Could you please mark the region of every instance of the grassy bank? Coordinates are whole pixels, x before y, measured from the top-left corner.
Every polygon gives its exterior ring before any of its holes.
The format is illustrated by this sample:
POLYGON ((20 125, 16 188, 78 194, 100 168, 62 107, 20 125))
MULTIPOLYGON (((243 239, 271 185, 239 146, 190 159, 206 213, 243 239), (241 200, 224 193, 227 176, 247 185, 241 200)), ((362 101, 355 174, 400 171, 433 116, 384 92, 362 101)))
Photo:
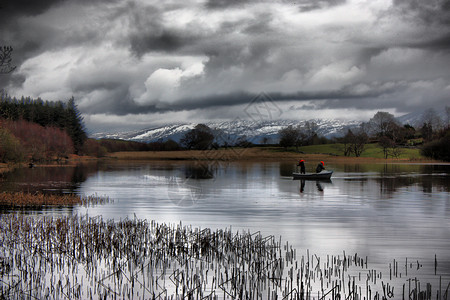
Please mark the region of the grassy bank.
MULTIPOLYGON (((299 147, 299 151, 310 154, 313 153, 328 153, 340 156, 344 156, 344 148, 343 144, 326 144, 322 145, 315 145, 309 146, 299 147)), ((400 154, 397 159, 407 159, 411 160, 424 159, 428 159, 421 155, 419 148, 403 148, 400 150, 400 154)), ((384 159, 383 150, 376 144, 368 144, 365 147, 365 151, 361 155, 361 157, 374 158, 379 158, 384 159)))
POLYGON ((261 147, 208 150, 203 151, 197 150, 171 151, 126 152, 119 152, 108 154, 109 158, 128 160, 208 160, 231 161, 296 161, 300 158, 312 161, 323 160, 338 162, 381 162, 432 162, 434 161, 420 155, 419 149, 403 149, 403 153, 397 158, 392 158, 384 159, 382 149, 373 144, 368 144, 366 150, 361 157, 347 157, 343 155, 343 147, 339 144, 328 144, 322 145, 299 147, 298 151, 294 148, 285 149, 280 147, 261 147))

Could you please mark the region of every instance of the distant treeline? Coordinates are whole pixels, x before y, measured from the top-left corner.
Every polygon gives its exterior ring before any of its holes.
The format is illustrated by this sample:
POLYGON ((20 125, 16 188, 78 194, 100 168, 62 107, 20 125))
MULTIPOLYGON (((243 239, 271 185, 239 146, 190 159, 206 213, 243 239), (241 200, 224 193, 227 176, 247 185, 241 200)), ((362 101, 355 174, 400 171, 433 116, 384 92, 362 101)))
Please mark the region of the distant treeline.
POLYGON ((87 137, 82 117, 76 105, 73 97, 66 102, 60 101, 45 101, 39 98, 35 99, 28 97, 23 97, 19 99, 11 97, 5 94, 0 94, 0 162, 20 162, 27 161, 34 162, 54 160, 61 160, 73 154, 101 157, 110 152, 129 151, 157 151, 180 150, 181 146, 173 140, 148 143, 108 139, 95 140, 87 137))
POLYGON ((146 143, 133 141, 129 141, 113 139, 101 139, 97 140, 93 139, 88 139, 85 143, 83 150, 83 154, 99 157, 105 156, 108 153, 116 152, 137 151, 172 151, 181 150, 182 148, 178 143, 172 140, 163 141, 157 142, 146 143))
MULTIPOLYGON (((108 139, 88 139, 84 126, 82 116, 78 110, 73 97, 66 102, 58 101, 54 102, 24 97, 17 99, 0 93, 0 162, 12 162, 58 160, 65 158, 70 154, 87 155, 101 157, 111 152, 128 151, 171 151, 184 149, 205 150, 232 147, 250 147, 254 144, 244 136, 231 141, 224 132, 210 128, 204 124, 199 124, 183 136, 179 143, 172 140, 147 143, 108 139)), ((403 148, 421 146, 422 154, 435 159, 450 161, 450 121, 450 107, 446 107, 447 120, 441 120, 432 108, 424 114, 423 125, 416 129, 409 125, 399 125, 392 114, 385 112, 377 112, 369 122, 346 132, 341 138, 330 140, 318 135, 318 126, 310 121, 302 126, 289 126, 280 130, 278 134, 280 138, 279 146, 286 148, 310 145, 329 143, 338 143, 342 144, 344 155, 360 156, 368 143, 377 143, 385 158, 392 157, 399 157, 403 148)), ((268 140, 262 140, 265 145, 268 140)))
POLYGON ((308 122, 304 125, 290 126, 279 130, 280 146, 286 149, 296 147, 297 152, 301 146, 305 146, 329 143, 338 143, 342 145, 342 151, 345 156, 360 156, 366 149, 366 145, 371 144, 377 144, 384 158, 399 158, 403 153, 405 149, 413 147, 420 148, 422 155, 439 160, 450 161, 450 106, 445 107, 446 115, 446 120, 441 119, 436 111, 431 108, 424 112, 422 119, 422 124, 416 128, 408 124, 401 125, 393 115, 387 112, 377 112, 367 123, 363 123, 359 126, 348 130, 340 137, 330 140, 325 139, 317 134, 318 128, 316 124, 308 122))
MULTIPOLYGON (((7 95, 2 94, 0 97, 0 119, 7 124, 9 129, 14 131, 14 122, 24 121, 28 122, 29 124, 34 123, 39 125, 43 128, 57 128, 66 132, 73 144, 74 152, 79 154, 87 137, 84 127, 83 120, 80 113, 77 108, 73 96, 67 103, 60 101, 53 102, 40 99, 33 99, 29 97, 23 97, 20 99, 12 98, 7 95)), ((25 143, 27 138, 32 138, 31 134, 29 137, 22 136, 20 137, 25 143)), ((21 126, 27 126, 26 123, 21 122, 21 126)))

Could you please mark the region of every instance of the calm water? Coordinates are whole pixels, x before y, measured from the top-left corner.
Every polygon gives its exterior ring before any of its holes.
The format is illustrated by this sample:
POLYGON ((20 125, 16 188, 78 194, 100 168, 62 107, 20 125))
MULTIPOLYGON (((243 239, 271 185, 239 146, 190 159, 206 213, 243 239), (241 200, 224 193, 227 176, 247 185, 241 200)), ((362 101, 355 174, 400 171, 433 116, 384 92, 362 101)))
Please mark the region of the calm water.
POLYGON ((102 215, 104 219, 143 218, 160 222, 190 224, 195 227, 231 228, 236 231, 260 231, 264 235, 274 235, 288 241, 301 253, 308 250, 321 256, 358 253, 362 257, 366 256, 375 268, 385 268, 395 259, 405 265, 405 257, 411 262, 419 261, 425 277, 434 274, 434 257, 438 258, 438 273, 446 276, 448 282, 450 274, 450 165, 396 164, 351 165, 327 164, 327 169, 335 170, 332 179, 324 182, 292 180, 290 175, 295 168, 292 163, 213 163, 200 165, 194 162, 116 162, 104 164, 70 167, 23 169, 3 176, 0 182, 1 190, 42 190, 46 192, 74 192, 87 195, 105 195, 114 199, 114 203, 90 208, 83 207, 63 208, 37 212, 47 214, 87 214, 91 216, 102 215))

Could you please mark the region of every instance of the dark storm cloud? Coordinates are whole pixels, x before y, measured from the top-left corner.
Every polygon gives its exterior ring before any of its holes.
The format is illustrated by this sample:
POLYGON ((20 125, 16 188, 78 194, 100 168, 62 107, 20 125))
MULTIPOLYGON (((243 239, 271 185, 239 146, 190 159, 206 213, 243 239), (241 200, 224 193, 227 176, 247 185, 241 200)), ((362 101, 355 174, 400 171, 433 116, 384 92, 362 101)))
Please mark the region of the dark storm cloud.
POLYGON ((87 115, 122 116, 127 119, 130 115, 196 112, 201 111, 210 116, 227 108, 233 110, 246 105, 261 92, 265 92, 277 103, 299 104, 306 108, 334 109, 353 108, 360 110, 386 107, 401 110, 433 104, 445 104, 445 94, 450 88, 450 76, 447 65, 450 58, 449 1, 395 0, 393 6, 384 1, 367 2, 364 6, 346 0, 299 0, 295 1, 239 0, 211 0, 200 4, 196 1, 175 2, 123 1, 55 1, 42 2, 24 1, 9 2, 0 14, 8 16, 0 26, 0 42, 14 45, 13 63, 18 66, 17 70, 3 79, 0 88, 5 88, 19 96, 23 95, 53 99, 66 99, 72 95, 79 100, 79 109, 87 115))
POLYGON ((39 15, 45 12, 52 7, 64 2, 64 0, 46 0, 42 1, 24 0, 19 0, 15 1, 4 1, 0 2, 0 45, 3 44, 12 45, 15 49, 15 57, 19 62, 24 61, 17 58, 23 57, 28 52, 39 48, 39 41, 27 41, 22 39, 22 35, 18 30, 18 20, 22 17, 26 17, 39 15), (20 49, 15 45, 20 45, 20 49))
MULTIPOLYGON (((204 109, 219 107, 231 107, 237 105, 249 105, 255 99, 261 95, 260 93, 251 93, 243 91, 214 96, 190 98, 186 98, 181 100, 177 103, 169 105, 162 103, 157 103, 150 105, 135 105, 124 88, 116 87, 114 93, 121 95, 122 102, 115 101, 108 105, 96 103, 87 109, 93 113, 107 113, 123 115, 142 113, 152 113, 172 111, 194 110, 199 108, 204 109)), ((393 93, 406 88, 405 83, 398 83, 395 85, 390 85, 386 83, 379 83, 362 92, 358 90, 358 85, 352 85, 346 86, 341 89, 327 92, 309 92, 285 93, 267 93, 267 101, 275 103, 279 102, 292 101, 296 102, 322 100, 320 107, 323 108, 330 106, 337 108, 343 108, 351 106, 355 108, 376 107, 377 103, 374 99, 383 95, 393 93), (373 103, 363 101, 362 99, 369 99, 373 103)))
POLYGON ((195 44, 200 38, 201 33, 196 32, 197 28, 189 28, 176 29, 170 28, 171 20, 167 20, 163 18, 163 13, 176 9, 176 6, 167 8, 164 10, 153 5, 143 6, 132 3, 120 12, 129 15, 128 19, 130 32, 128 36, 128 40, 134 53, 140 56, 152 51, 161 52, 175 52, 180 50, 185 46, 195 44))
POLYGON ((133 51, 139 55, 149 52, 154 51, 166 51, 171 52, 175 51, 180 50, 186 45, 192 44, 198 37, 192 36, 188 33, 182 32, 177 32, 165 29, 161 29, 160 32, 150 32, 147 34, 135 34, 130 37, 130 41, 133 51))
POLYGON ((205 5, 206 8, 213 9, 222 9, 230 7, 241 7, 249 3, 257 3, 262 1, 244 0, 208 0, 205 5))
POLYGON ((416 17, 427 24, 439 24, 450 25, 450 1, 446 0, 430 0, 426 1, 418 0, 394 0, 393 3, 396 6, 403 12, 403 16, 408 17, 416 17))
POLYGON ((450 49, 450 33, 442 32, 438 37, 427 39, 425 39, 421 41, 417 41, 403 45, 406 47, 416 48, 420 48, 432 50, 440 50, 449 51, 450 49))
POLYGON ((284 1, 287 3, 292 3, 299 8, 300 11, 305 12, 311 11, 313 10, 322 9, 339 5, 343 4, 347 1, 345 0, 333 0, 319 1, 301 0, 298 0, 294 1, 284 1))
MULTIPOLYGON (((334 6, 342 4, 346 2, 346 0, 325 0, 321 1, 309 0, 283 0, 279 2, 281 3, 297 7, 301 11, 305 11, 305 12, 334 6)), ((210 9, 218 9, 231 8, 242 7, 249 4, 265 3, 269 4, 275 2, 264 0, 230 0, 208 0, 205 6, 210 9)))
POLYGON ((41 1, 29 0, 16 0, 12 1, 2 1, 0 4, 0 15, 3 23, 5 19, 13 19, 17 17, 17 16, 21 16, 26 15, 26 16, 33 15, 38 15, 46 11, 51 7, 60 3, 64 2, 66 0, 45 0, 41 1))
POLYGON ((401 17, 411 23, 411 26, 423 26, 424 30, 428 31, 426 35, 419 36, 419 40, 404 44, 407 47, 413 47, 437 50, 446 50, 450 49, 450 1, 446 0, 432 0, 428 1, 412 0, 394 0, 393 4, 400 12, 400 17, 401 17))

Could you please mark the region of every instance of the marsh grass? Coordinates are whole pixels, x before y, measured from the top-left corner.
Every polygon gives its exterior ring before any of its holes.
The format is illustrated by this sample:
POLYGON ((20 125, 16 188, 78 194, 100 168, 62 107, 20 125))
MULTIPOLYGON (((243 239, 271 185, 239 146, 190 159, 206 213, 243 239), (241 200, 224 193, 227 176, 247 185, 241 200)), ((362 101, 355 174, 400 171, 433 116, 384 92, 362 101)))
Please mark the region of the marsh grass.
MULTIPOLYGON (((216 230, 195 228, 188 226, 159 224, 148 220, 128 219, 117 221, 86 217, 68 216, 60 218, 46 217, 37 218, 11 214, 2 216, 0 225, 0 299, 323 299, 447 299, 449 286, 446 278, 441 278, 437 287, 422 281, 415 272, 416 262, 409 264, 407 259, 404 268, 396 261, 389 265, 389 274, 370 268, 367 257, 345 254, 323 258, 308 252, 300 257, 292 246, 272 236, 263 237, 260 233, 234 233, 229 229, 216 230)), ((422 263, 417 262, 417 270, 422 269, 422 263)), ((435 276, 438 265, 435 257, 435 276)))
POLYGON ((82 205, 84 206, 102 204, 113 201, 108 197, 95 195, 87 196, 83 196, 72 194, 46 194, 38 192, 39 193, 15 192, 2 192, 0 195, 0 207, 21 208, 33 208, 47 206, 65 206, 82 205))

